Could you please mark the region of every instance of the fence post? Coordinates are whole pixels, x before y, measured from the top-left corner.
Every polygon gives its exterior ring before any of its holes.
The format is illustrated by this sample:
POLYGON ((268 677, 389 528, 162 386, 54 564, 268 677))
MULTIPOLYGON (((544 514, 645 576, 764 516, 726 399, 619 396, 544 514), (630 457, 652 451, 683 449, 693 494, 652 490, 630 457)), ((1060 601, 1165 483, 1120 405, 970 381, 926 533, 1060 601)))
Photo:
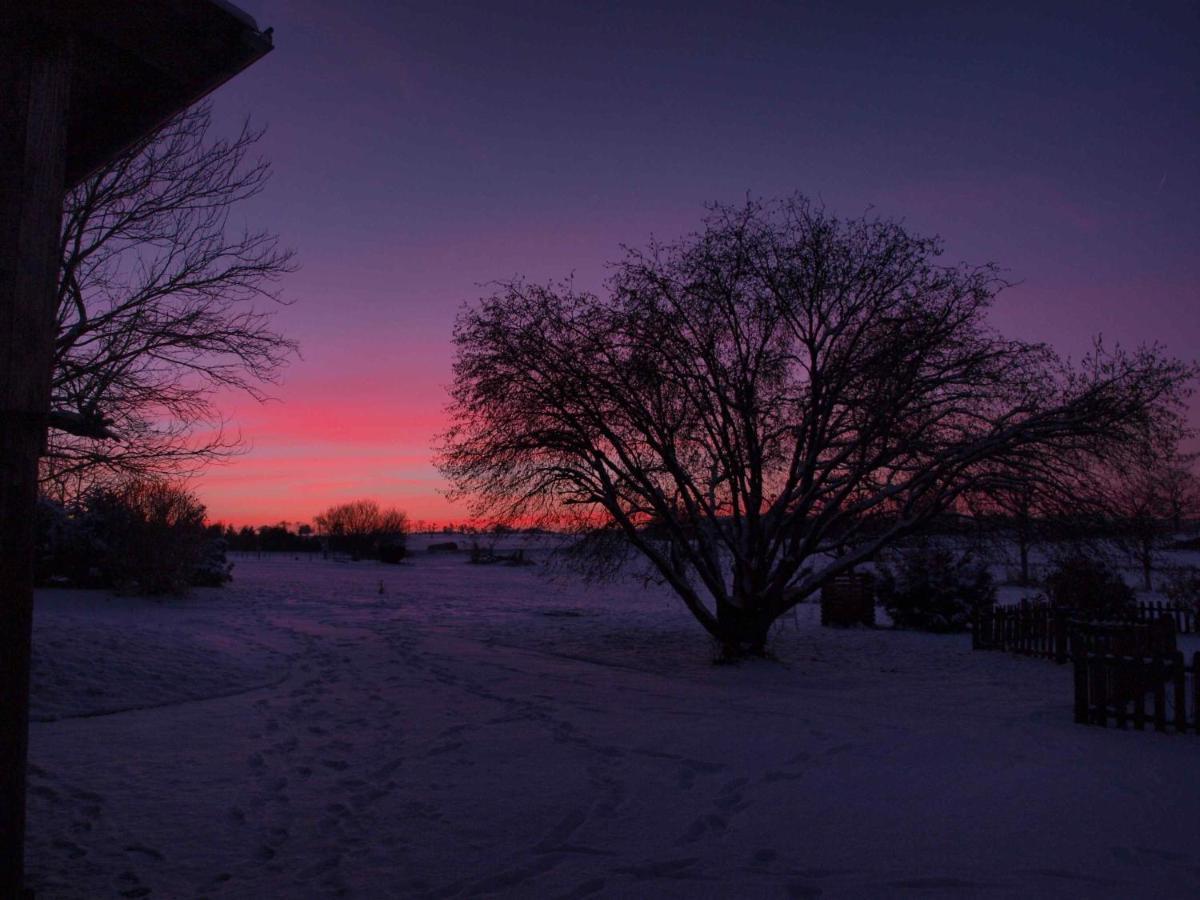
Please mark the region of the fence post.
POLYGON ((1193 725, 1198 734, 1200 731, 1200 651, 1193 653, 1192 664, 1193 725))
POLYGON ((1123 685, 1130 693, 1130 698, 1133 702, 1133 724, 1137 731, 1146 731, 1146 673, 1145 660, 1138 658, 1130 658, 1129 663, 1130 673, 1123 685))
POLYGON ((1186 711, 1186 694, 1185 665, 1184 657, 1182 651, 1177 651, 1171 656, 1172 674, 1172 682, 1174 698, 1175 731, 1180 732, 1186 732, 1187 728, 1186 711))
POLYGON ((1155 730, 1159 732, 1166 732, 1166 709, 1165 686, 1162 674, 1162 657, 1155 656, 1151 658, 1153 687, 1154 693, 1155 730))
POLYGON ((1136 694, 1139 686, 1138 669, 1141 662, 1135 658, 1118 657, 1113 658, 1113 688, 1112 693, 1114 709, 1114 720, 1117 727, 1123 730, 1127 728, 1128 721, 1127 706, 1127 694, 1136 694))
POLYGON ((1066 611, 1055 607, 1052 611, 1053 619, 1053 630, 1054 656, 1056 663, 1061 664, 1066 663, 1068 656, 1068 632, 1066 611))
POLYGON ((1076 654, 1073 659, 1074 677, 1074 721, 1078 724, 1088 724, 1088 684, 1087 661, 1085 654, 1076 654))

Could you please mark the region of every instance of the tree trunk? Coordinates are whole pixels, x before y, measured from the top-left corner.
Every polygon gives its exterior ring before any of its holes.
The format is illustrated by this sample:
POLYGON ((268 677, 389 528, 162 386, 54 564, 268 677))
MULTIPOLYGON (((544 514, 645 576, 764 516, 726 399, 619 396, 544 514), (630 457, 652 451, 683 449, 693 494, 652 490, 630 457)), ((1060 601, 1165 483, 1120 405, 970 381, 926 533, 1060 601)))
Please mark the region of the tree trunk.
POLYGON ((719 627, 723 659, 734 660, 748 656, 765 656, 767 638, 775 617, 769 611, 769 607, 761 602, 733 603, 717 601, 717 622, 719 627))
POLYGON ((1020 570, 1020 585, 1025 586, 1030 585, 1029 560, 1029 555, 1031 540, 1031 526, 1028 508, 1024 505, 1016 515, 1017 529, 1017 540, 1019 552, 1020 570))
POLYGON ((25 817, 33 567, 38 459, 45 439, 55 320, 55 290, 65 157, 65 121, 69 87, 70 47, 66 36, 44 33, 13 19, 21 13, 0 13, 0 898, 22 897, 25 817))

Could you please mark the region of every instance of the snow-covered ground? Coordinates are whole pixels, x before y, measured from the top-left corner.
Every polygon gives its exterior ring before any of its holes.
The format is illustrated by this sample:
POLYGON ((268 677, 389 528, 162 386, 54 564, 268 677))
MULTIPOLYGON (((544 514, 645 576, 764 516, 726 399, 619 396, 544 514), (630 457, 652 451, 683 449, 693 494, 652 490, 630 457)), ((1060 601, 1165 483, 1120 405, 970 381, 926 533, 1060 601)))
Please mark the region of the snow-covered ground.
POLYGON ((400 567, 302 558, 238 559, 233 584, 164 603, 78 591, 40 591, 36 612, 29 863, 40 898, 578 897, 1199 896, 1200 738, 1085 728, 1071 722, 1071 672, 1047 662, 971 650, 968 636, 819 628, 815 606, 802 606, 775 637, 780 661, 718 667, 699 628, 666 592, 637 581, 595 586, 541 577, 539 567, 470 566, 458 555, 420 553, 400 567))

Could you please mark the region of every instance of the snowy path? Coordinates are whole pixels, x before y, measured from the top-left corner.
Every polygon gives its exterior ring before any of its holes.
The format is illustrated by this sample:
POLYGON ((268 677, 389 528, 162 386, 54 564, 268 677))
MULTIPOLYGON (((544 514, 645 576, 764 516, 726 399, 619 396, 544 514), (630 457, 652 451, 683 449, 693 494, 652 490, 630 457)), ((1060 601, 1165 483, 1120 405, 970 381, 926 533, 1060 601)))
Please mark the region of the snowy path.
POLYGON ((967 637, 819 629, 807 607, 777 643, 787 665, 712 666, 701 634, 665 596, 634 584, 603 588, 547 584, 531 570, 465 566, 460 557, 425 557, 399 568, 288 560, 239 561, 234 585, 168 605, 50 591, 39 597, 33 734, 30 865, 44 897, 563 897, 1194 896, 1200 889, 1194 822, 1200 803, 1200 739, 1087 729, 1070 723, 1070 672, 1047 663, 970 651, 967 637))

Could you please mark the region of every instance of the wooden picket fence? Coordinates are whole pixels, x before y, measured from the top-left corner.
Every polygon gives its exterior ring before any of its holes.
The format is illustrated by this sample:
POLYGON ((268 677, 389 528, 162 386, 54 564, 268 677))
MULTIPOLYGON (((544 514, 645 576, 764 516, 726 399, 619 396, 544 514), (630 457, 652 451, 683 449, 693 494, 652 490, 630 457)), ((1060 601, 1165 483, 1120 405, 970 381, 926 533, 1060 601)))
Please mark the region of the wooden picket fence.
POLYGON ((1125 656, 1108 653, 1082 651, 1074 655, 1074 718, 1077 723, 1143 730, 1151 724, 1156 732, 1200 733, 1200 652, 1193 653, 1191 666, 1186 666, 1183 652, 1149 656, 1125 656))
POLYGON ((972 631, 972 649, 992 649, 1053 660, 1064 664, 1069 658, 1069 629, 1071 618, 1071 610, 1023 601, 1017 605, 986 608, 975 612, 972 631))
POLYGON ((1186 607, 1177 606, 1161 601, 1148 601, 1136 603, 1136 621, 1155 621, 1164 616, 1170 617, 1174 622, 1176 632, 1180 634, 1193 634, 1200 633, 1200 617, 1195 609, 1186 607))
POLYGON ((1026 602, 1013 606, 981 610, 974 619, 973 648, 995 649, 1064 662, 1074 662, 1074 716, 1077 723, 1145 730, 1149 725, 1159 732, 1200 733, 1200 652, 1195 652, 1188 667, 1183 653, 1176 649, 1176 632, 1195 633, 1195 616, 1189 611, 1159 603, 1139 603, 1135 615, 1120 621, 1085 621, 1072 618, 1072 611, 1026 602))
MULTIPOLYGON (((977 611, 973 621, 972 642, 973 649, 994 649, 1066 663, 1072 656, 1071 635, 1077 623, 1075 611, 1045 604, 1023 601, 1016 605, 998 606, 977 611)), ((1127 624, 1148 625, 1168 619, 1173 623, 1175 633, 1184 634, 1197 633, 1197 617, 1194 610, 1157 602, 1139 602, 1131 611, 1127 624)))
POLYGON ((1113 621, 1071 621, 1068 630, 1069 652, 1072 658, 1081 654, 1092 654, 1145 657, 1171 655, 1177 651, 1176 631, 1173 618, 1164 614, 1158 620, 1148 621, 1117 620, 1113 621))

